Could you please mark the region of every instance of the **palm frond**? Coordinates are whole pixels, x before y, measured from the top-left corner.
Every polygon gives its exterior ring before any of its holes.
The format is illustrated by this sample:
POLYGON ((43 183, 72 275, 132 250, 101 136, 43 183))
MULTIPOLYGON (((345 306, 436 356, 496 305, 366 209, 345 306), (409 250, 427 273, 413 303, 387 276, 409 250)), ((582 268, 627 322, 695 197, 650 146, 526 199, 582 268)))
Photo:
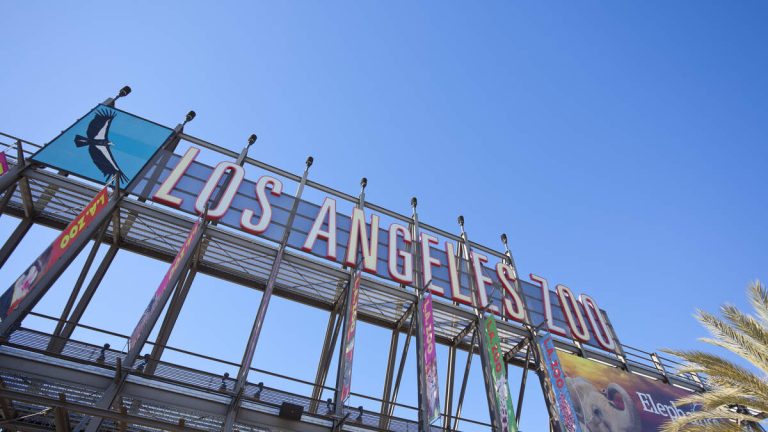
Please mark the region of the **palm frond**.
POLYGON ((716 339, 704 339, 705 342, 722 347, 744 358, 765 373, 768 373, 768 352, 765 347, 768 346, 768 333, 763 329, 754 329, 750 322, 750 317, 746 316, 731 306, 724 306, 723 311, 726 316, 733 324, 729 324, 709 313, 699 311, 697 319, 705 326, 716 339), (754 339, 753 334, 758 337, 765 337, 767 343, 754 339))
POLYGON ((763 431, 759 419, 748 412, 768 413, 768 291, 759 281, 755 281, 748 289, 751 304, 755 311, 755 316, 744 313, 732 305, 725 305, 721 307, 722 318, 700 310, 696 317, 711 334, 712 338, 701 338, 706 343, 726 349, 753 365, 759 374, 717 355, 697 350, 663 350, 686 360, 679 372, 698 372, 707 376, 710 387, 705 392, 691 394, 676 401, 677 405, 696 405, 699 409, 689 415, 668 421, 662 428, 662 432, 726 432, 763 431))
POLYGON ((761 319, 764 325, 768 326, 768 291, 760 281, 754 281, 748 288, 750 301, 757 314, 761 319))

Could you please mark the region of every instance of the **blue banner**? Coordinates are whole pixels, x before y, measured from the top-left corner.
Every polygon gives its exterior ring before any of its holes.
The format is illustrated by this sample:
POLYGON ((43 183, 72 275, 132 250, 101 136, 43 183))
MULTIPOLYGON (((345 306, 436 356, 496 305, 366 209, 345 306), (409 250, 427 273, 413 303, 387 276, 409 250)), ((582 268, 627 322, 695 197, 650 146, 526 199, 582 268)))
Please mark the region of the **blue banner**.
POLYGON ((108 106, 99 105, 79 120, 33 156, 32 160, 45 165, 57 168, 87 179, 103 184, 115 175, 119 176, 121 185, 126 186, 136 176, 172 133, 171 129, 108 106))
POLYGON ((562 432, 582 432, 577 420, 573 404, 570 393, 566 384, 566 377, 556 351, 552 337, 548 332, 542 331, 539 337, 538 342, 540 354, 545 365, 547 374, 554 398, 554 406, 559 416, 561 429, 562 432))

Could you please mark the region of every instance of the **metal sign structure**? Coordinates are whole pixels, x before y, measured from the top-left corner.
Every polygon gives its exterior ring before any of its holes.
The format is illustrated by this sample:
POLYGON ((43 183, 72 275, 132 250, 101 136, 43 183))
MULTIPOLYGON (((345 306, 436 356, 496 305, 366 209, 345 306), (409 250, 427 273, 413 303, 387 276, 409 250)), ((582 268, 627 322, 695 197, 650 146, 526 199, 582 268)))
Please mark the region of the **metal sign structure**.
MULTIPOLYGON (((255 136, 239 154, 185 133, 181 123, 170 131, 104 216, 100 229, 85 233, 95 242, 60 317, 37 317, 55 321, 55 330, 47 333, 20 325, 0 345, 0 413, 18 429, 67 430, 74 425, 85 430, 391 430, 396 431, 461 430, 462 424, 491 431, 492 425, 462 417, 461 411, 472 358, 479 353, 484 365, 503 366, 501 374, 486 373, 488 382, 506 381, 506 366, 523 367, 523 379, 517 399, 507 388, 505 408, 520 420, 527 370, 540 371, 533 339, 534 327, 546 322, 556 349, 695 390, 702 387, 695 376, 674 374, 675 364, 655 354, 649 355, 621 344, 607 316, 594 299, 560 284, 552 291, 544 278, 531 274, 531 282, 520 279, 510 253, 468 241, 464 230, 458 235, 417 221, 415 199, 411 217, 378 206, 365 199, 365 181, 358 198, 309 180, 310 157, 302 177, 246 156, 255 136), (207 210, 208 225, 197 233, 200 241, 180 272, 168 281, 168 308, 150 352, 143 356, 133 348, 128 353, 71 339, 87 307, 119 249, 172 262, 183 247, 192 225, 207 210), (222 376, 213 371, 188 369, 162 360, 170 336, 189 289, 198 272, 264 292, 236 377, 222 376), (330 312, 327 330, 310 397, 248 381, 253 355, 272 294, 330 312), (345 367, 353 361, 354 329, 357 321, 392 329, 383 397, 357 394, 345 367), (409 408, 411 416, 395 416, 397 398, 412 336, 417 342, 419 406, 409 408), (469 351, 460 389, 457 393, 456 351, 469 351), (325 386, 335 349, 341 353, 335 387, 325 386), (448 347, 448 364, 435 366, 434 343, 448 347), (351 403, 362 398, 378 400, 380 410, 363 409, 351 403), (485 340, 484 323, 490 318, 495 325, 493 340, 485 340), (302 193, 307 189, 325 197, 321 202, 307 201, 302 193), (100 244, 110 245, 106 254, 92 272, 100 244), (446 373, 446 387, 440 395, 435 373, 446 373), (218 163, 211 166, 199 161, 202 151, 218 163), (52 408, 43 414, 27 416, 40 407, 52 408), (407 338, 398 357, 400 336, 407 338)), ((0 249, 0 265, 4 264, 34 223, 63 230, 99 191, 98 184, 76 178, 59 162, 54 169, 29 156, 40 149, 34 144, 3 134, 3 142, 17 148, 0 180, 0 214, 21 219, 17 228, 0 249)), ((79 122, 94 122, 99 110, 79 122)), ((101 105, 116 112, 113 99, 101 105)))

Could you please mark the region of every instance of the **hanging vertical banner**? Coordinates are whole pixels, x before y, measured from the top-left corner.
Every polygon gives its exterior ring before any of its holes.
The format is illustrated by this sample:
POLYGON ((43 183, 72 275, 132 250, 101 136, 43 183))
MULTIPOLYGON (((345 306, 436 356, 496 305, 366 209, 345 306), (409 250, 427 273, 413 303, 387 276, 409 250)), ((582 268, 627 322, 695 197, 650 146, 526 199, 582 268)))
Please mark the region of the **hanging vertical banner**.
POLYGON ((548 332, 542 332, 538 339, 539 352, 545 367, 554 399, 553 403, 559 417, 562 432, 583 432, 577 420, 574 412, 572 399, 566 383, 566 376, 554 345, 554 341, 548 332))
POLYGON ((429 418, 429 424, 440 418, 439 397, 439 389, 437 371, 437 361, 434 337, 434 323, 432 303, 432 296, 428 291, 424 297, 421 304, 422 320, 422 338, 424 346, 423 353, 423 357, 425 388, 429 418))
POLYGON ((34 290, 41 279, 61 257, 66 251, 89 239, 80 235, 106 207, 109 198, 106 186, 84 208, 79 214, 59 235, 54 241, 16 281, 0 297, 0 322, 6 319, 19 305, 24 298, 34 290))
POLYGON ((202 221, 200 219, 195 222, 186 239, 165 275, 136 326, 128 342, 128 350, 132 349, 136 344, 148 320, 157 307, 162 307, 160 300, 164 293, 173 287, 169 283, 181 270, 180 265, 191 252, 191 246, 199 231, 202 225, 202 221))
POLYGON ((506 375, 506 370, 494 316, 490 314, 483 319, 483 335, 485 342, 486 356, 488 364, 485 365, 490 374, 492 389, 486 389, 493 392, 492 396, 495 401, 495 412, 498 419, 498 424, 503 432, 517 432, 517 424, 506 375))
POLYGON ((350 303, 347 308, 347 313, 346 318, 347 322, 346 333, 346 343, 344 348, 343 365, 342 374, 343 372, 342 391, 340 401, 344 401, 349 397, 351 389, 352 370, 354 353, 354 345, 359 293, 359 288, 361 280, 361 272, 357 271, 351 287, 352 290, 350 298, 350 303))
POLYGON ((4 152, 0 152, 0 175, 2 175, 8 172, 9 168, 9 164, 8 164, 6 156, 4 152))

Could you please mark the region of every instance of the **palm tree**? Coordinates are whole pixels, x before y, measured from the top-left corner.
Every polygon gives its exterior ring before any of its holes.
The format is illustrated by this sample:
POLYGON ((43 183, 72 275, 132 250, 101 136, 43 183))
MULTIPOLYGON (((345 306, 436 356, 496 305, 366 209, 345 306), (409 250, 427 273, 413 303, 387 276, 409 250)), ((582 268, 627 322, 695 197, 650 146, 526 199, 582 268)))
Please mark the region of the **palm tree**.
POLYGON ((703 373, 708 376, 710 387, 706 392, 693 394, 679 400, 677 404, 696 404, 701 406, 700 410, 688 416, 679 418, 664 425, 663 432, 698 432, 761 431, 759 414, 768 412, 768 292, 758 280, 748 288, 750 302, 754 308, 755 315, 745 314, 732 305, 721 306, 722 319, 712 314, 699 310, 696 317, 711 334, 713 338, 702 338, 704 342, 726 349, 747 361, 757 369, 757 373, 748 368, 740 366, 717 355, 696 350, 688 351, 665 350, 684 359, 686 363, 681 372, 703 373))

